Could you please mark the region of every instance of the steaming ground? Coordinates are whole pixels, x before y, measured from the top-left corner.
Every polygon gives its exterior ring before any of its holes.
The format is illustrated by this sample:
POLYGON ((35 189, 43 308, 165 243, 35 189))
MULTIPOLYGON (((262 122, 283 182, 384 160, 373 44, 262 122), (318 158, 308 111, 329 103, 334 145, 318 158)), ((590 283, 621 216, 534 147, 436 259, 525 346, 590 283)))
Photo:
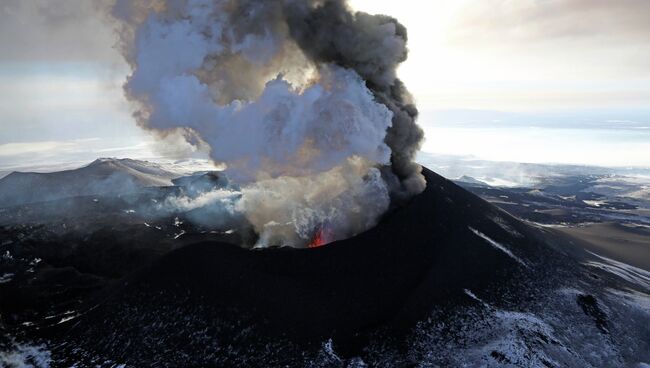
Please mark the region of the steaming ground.
MULTIPOLYGON (((170 199, 195 203, 206 193, 221 193, 229 184, 217 173, 201 172, 189 175, 178 166, 105 159, 91 165, 106 165, 117 172, 134 168, 166 177, 177 170, 169 186, 139 186, 120 193, 113 191, 7 206, 0 209, 0 311, 3 333, 0 343, 0 359, 4 364, 44 366, 186 365, 215 366, 427 366, 638 367, 649 361, 650 281, 647 269, 591 247, 553 228, 527 225, 427 170, 428 189, 408 204, 387 216, 368 232, 315 249, 242 249, 240 244, 254 245, 259 240, 251 225, 234 227, 195 222, 194 217, 204 219, 210 207, 190 207, 159 213, 170 199)), ((481 187, 487 193, 504 193, 509 189, 481 187)), ((85 168, 74 173, 81 183, 89 171, 85 168)), ((643 244, 645 234, 639 229, 634 240, 643 244)), ((243 189, 224 191, 237 198, 243 189)), ((594 208, 576 215, 593 216, 594 208)), ((629 223, 615 237, 624 236, 629 223)), ((511 196, 512 201, 530 197, 511 196)))
MULTIPOLYGON (((301 177, 287 176, 265 179, 242 185, 233 184, 223 171, 202 172, 182 177, 184 168, 133 160, 100 159, 80 169, 51 173, 13 173, 0 180, 0 205, 5 207, 56 200, 84 195, 118 196, 129 203, 116 217, 140 217, 150 222, 176 216, 184 217, 194 225, 207 227, 212 231, 227 231, 233 228, 249 228, 260 236, 252 246, 260 247, 277 246, 305 247, 312 241, 317 228, 324 243, 352 236, 372 227, 390 205, 389 189, 382 178, 380 171, 361 159, 350 159, 344 164, 322 173, 318 177, 308 176, 301 177), (147 187, 165 188, 168 192, 164 197, 146 198, 146 194, 133 194, 147 187)), ((30 207, 26 206, 17 212, 18 221, 30 216, 30 207)), ((69 216, 80 217, 72 204, 67 204, 69 216)), ((98 203, 100 199, 92 198, 93 203, 98 203)))

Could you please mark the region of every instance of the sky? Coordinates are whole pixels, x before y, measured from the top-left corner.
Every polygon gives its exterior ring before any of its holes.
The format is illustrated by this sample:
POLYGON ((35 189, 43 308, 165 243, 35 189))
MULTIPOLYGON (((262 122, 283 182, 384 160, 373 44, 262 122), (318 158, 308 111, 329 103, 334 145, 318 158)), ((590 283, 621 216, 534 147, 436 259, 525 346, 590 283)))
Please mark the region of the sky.
MULTIPOLYGON (((491 160, 588 164, 607 166, 650 166, 650 21, 650 0, 401 0, 350 0, 351 6, 358 10, 392 15, 408 27, 410 58, 400 67, 399 74, 413 94, 421 112, 419 122, 426 131, 425 152, 471 156, 491 160)), ((62 162, 82 162, 105 156, 146 157, 180 155, 137 128, 121 89, 129 69, 115 48, 116 37, 106 15, 107 1, 57 0, 7 0, 0 4, 0 170, 62 162)))

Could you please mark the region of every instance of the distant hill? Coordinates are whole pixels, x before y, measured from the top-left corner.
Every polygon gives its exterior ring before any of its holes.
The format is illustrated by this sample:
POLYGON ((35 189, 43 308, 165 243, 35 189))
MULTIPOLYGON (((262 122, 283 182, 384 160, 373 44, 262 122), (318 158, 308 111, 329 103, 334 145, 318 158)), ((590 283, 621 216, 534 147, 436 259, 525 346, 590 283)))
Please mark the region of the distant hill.
POLYGON ((63 198, 84 195, 128 193, 138 188, 156 186, 167 186, 172 185, 172 179, 179 177, 180 175, 164 169, 160 165, 150 162, 130 159, 100 158, 86 166, 76 169, 50 173, 20 172, 13 172, 0 180, 0 207, 53 200, 63 198))
POLYGON ((456 183, 472 185, 477 186, 490 186, 485 183, 470 176, 464 175, 457 179, 453 181, 457 182, 456 183))

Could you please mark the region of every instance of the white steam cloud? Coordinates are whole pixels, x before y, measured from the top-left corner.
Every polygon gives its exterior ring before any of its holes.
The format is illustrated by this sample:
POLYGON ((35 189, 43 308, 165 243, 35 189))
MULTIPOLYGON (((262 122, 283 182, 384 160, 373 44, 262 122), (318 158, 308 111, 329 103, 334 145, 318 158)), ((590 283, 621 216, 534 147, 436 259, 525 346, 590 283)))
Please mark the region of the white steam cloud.
POLYGON ((421 131, 414 123, 417 112, 401 82, 395 78, 394 69, 406 56, 404 28, 391 18, 364 14, 352 15, 342 1, 322 1, 142 0, 117 2, 112 12, 120 22, 123 54, 134 69, 124 89, 137 106, 136 116, 141 126, 161 132, 183 131, 188 143, 209 147, 210 157, 225 168, 224 173, 233 184, 198 195, 170 198, 165 204, 188 210, 210 206, 219 209, 211 215, 223 217, 218 222, 223 224, 245 217, 259 235, 258 246, 277 245, 306 246, 315 236, 330 241, 350 236, 372 227, 391 204, 391 198, 403 199, 422 190, 424 181, 412 159, 421 139, 421 131), (305 34, 326 30, 334 22, 341 23, 337 44, 322 39, 323 44, 311 49, 305 43, 305 34), (333 51, 339 60, 335 60, 322 50, 333 51), (358 42, 361 48, 344 42, 358 42), (369 46, 364 38, 374 42, 369 46))

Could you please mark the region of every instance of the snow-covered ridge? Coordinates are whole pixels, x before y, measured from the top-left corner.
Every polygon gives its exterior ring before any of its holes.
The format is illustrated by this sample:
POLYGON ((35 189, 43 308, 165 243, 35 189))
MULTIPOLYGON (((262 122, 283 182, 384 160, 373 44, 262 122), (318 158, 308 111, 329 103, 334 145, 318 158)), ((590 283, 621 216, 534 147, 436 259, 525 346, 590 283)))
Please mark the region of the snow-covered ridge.
POLYGON ((130 159, 100 158, 85 166, 76 169, 47 173, 25 172, 13 172, 0 180, 0 207, 45 201, 75 196, 86 195, 117 194, 127 193, 142 187, 163 186, 172 185, 172 179, 182 176, 183 173, 172 171, 160 164, 144 161, 130 159))

